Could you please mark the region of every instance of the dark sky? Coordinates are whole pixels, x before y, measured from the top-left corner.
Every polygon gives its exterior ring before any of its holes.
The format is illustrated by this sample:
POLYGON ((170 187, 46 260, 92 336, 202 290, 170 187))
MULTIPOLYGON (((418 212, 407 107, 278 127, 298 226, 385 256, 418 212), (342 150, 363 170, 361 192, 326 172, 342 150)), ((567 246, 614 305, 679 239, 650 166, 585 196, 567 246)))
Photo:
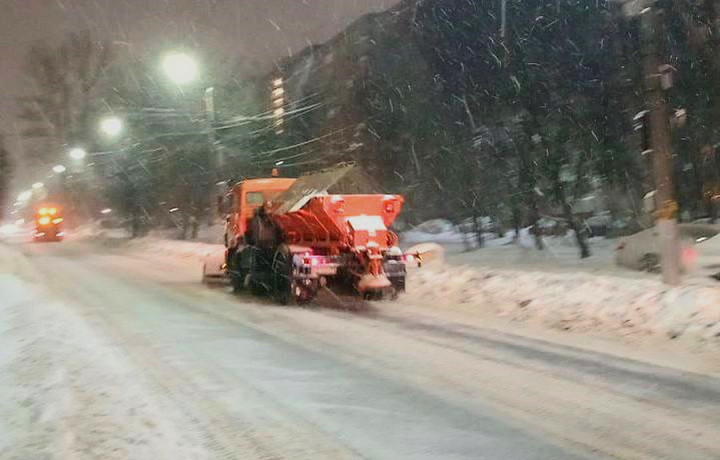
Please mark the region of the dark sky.
MULTIPOLYGON (((59 40, 66 31, 89 30, 97 37, 114 41, 137 52, 177 43, 194 48, 199 60, 235 59, 267 65, 276 59, 306 46, 309 41, 317 43, 327 40, 362 14, 388 8, 399 0, 0 0, 0 130, 12 135, 14 128, 14 98, 28 86, 23 74, 23 57, 28 45, 37 40, 59 40)), ((12 149, 17 150, 19 146, 12 142, 12 149)))

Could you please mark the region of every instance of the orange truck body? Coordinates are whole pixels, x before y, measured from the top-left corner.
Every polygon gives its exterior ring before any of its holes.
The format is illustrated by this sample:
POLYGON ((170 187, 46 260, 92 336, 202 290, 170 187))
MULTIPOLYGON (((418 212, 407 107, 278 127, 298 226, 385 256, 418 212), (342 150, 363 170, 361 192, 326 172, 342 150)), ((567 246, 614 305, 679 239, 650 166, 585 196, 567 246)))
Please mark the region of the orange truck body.
POLYGON ((330 195, 314 197, 300 210, 283 214, 273 214, 272 207, 269 211, 271 218, 282 230, 285 243, 322 249, 332 255, 348 250, 365 250, 369 247, 376 246, 382 250, 397 245, 397 237, 388 229, 401 210, 403 199, 397 195, 361 195, 330 195))

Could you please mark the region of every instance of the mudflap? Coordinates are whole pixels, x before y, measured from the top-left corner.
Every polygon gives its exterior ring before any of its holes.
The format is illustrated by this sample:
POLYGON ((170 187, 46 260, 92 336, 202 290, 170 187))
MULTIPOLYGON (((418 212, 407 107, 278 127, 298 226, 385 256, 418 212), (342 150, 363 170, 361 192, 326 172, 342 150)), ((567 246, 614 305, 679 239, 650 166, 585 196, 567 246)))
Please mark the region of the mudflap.
POLYGON ((299 277, 294 259, 295 253, 287 246, 283 245, 277 249, 272 262, 272 288, 271 290, 274 301, 283 305, 294 305, 307 303, 312 301, 316 296, 318 289, 318 280, 299 277))

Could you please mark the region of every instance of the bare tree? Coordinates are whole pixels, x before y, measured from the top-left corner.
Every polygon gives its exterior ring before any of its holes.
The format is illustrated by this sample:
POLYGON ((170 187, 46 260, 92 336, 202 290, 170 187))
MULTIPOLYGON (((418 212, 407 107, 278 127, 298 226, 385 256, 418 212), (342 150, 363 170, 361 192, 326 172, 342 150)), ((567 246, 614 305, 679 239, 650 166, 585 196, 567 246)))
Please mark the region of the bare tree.
POLYGON ((0 134, 0 222, 3 218, 11 174, 10 156, 8 151, 6 148, 4 140, 4 135, 0 134))
POLYGON ((20 120, 24 122, 23 137, 32 139, 43 138, 54 146, 68 145, 77 142, 86 142, 90 136, 91 106, 94 90, 113 59, 113 54, 108 43, 95 41, 88 32, 69 34, 57 47, 45 42, 37 43, 30 48, 26 58, 26 68, 33 85, 31 94, 20 99, 20 120))

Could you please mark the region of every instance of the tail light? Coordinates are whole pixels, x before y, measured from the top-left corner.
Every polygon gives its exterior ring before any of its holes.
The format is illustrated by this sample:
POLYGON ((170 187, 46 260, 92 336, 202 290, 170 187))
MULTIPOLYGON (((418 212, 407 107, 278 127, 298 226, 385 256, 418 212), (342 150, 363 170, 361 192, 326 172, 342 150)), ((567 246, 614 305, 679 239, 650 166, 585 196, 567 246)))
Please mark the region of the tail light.
POLYGON ((321 256, 310 256, 306 255, 303 259, 303 264, 306 265, 315 266, 320 265, 320 264, 325 262, 324 258, 321 256))
POLYGON ((696 249, 692 247, 687 247, 682 249, 682 261, 684 266, 687 267, 691 266, 696 261, 698 254, 696 249))
POLYGON ((50 223, 50 218, 47 216, 42 216, 38 221, 39 224, 42 225, 46 225, 50 223))
POLYGON ((390 202, 386 202, 385 205, 384 209, 386 213, 390 213, 394 212, 395 208, 394 204, 391 200, 390 202))

